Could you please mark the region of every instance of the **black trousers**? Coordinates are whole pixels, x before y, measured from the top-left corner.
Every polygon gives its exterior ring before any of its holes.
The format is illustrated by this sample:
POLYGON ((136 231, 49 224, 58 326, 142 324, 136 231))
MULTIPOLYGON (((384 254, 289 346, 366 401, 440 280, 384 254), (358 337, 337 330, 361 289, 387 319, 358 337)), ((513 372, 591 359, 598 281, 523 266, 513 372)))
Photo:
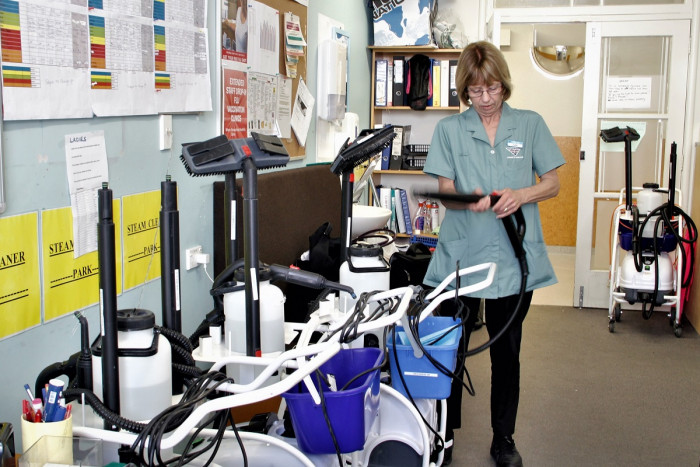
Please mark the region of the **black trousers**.
MULTIPOLYGON (((489 348, 492 368, 490 405, 491 411, 491 423, 494 435, 505 436, 514 434, 519 400, 520 384, 520 364, 519 357, 522 334, 522 323, 529 309, 533 292, 527 292, 524 297, 518 315, 505 333, 489 348)), ((495 299, 486 299, 484 313, 489 339, 502 329, 517 305, 519 294, 495 299)), ((451 394, 447 401, 448 412, 446 421, 448 432, 461 427, 461 408, 464 372, 464 365, 462 370, 452 382, 451 394)), ((464 349, 469 347, 470 336, 476 322, 481 299, 468 297, 458 297, 465 306, 462 313, 469 312, 466 326, 462 336, 463 346, 461 340, 458 354, 458 365, 466 359, 464 349)), ((441 303, 440 316, 454 316, 457 312, 457 306, 452 299, 441 303)), ((474 346, 480 345, 484 342, 477 342, 474 346)))

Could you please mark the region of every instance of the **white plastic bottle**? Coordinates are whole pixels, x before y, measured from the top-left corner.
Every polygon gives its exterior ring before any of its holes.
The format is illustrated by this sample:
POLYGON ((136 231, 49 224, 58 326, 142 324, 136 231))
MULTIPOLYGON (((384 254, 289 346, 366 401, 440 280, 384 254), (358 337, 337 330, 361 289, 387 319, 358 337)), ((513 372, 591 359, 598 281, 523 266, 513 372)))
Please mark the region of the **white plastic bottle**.
MULTIPOLYGON (((117 310, 120 415, 130 420, 141 421, 150 419, 164 410, 172 404, 172 360, 170 343, 163 335, 154 331, 155 319, 153 312, 142 309, 117 310)), ((93 390, 98 397, 102 398, 102 383, 101 346, 94 346, 92 359, 93 367, 93 390)))
MULTIPOLYGON (((643 183, 643 190, 640 191, 637 196, 637 205, 640 217, 640 223, 652 211, 660 206, 664 203, 664 194, 658 190, 659 186, 657 183, 643 183)), ((655 236, 654 229, 658 215, 649 218, 642 233, 642 237, 651 238, 655 236)), ((662 221, 656 233, 656 237, 662 237, 664 232, 663 227, 663 223, 662 221)))
POLYGON ((413 222, 413 234, 418 235, 423 234, 426 229, 426 225, 425 206, 424 202, 419 202, 413 222))
MULTIPOLYGON (((364 292, 369 292, 378 290, 383 291, 389 289, 390 268, 383 256, 383 251, 380 246, 367 243, 355 243, 349 247, 348 253, 349 257, 341 266, 339 272, 339 283, 352 287, 357 297, 364 292)), ((339 310, 344 313, 352 312, 357 301, 346 292, 340 292, 339 299, 339 310)))
POLYGON ((439 207, 438 203, 433 199, 430 203, 430 233, 434 232, 438 230, 440 222, 439 217, 439 207))
MULTIPOLYGON (((280 289, 270 283, 269 269, 259 268, 259 300, 261 352, 263 356, 277 356, 285 350, 284 333, 284 295, 280 289)), ((236 272, 235 278, 241 286, 239 290, 224 294, 225 332, 225 340, 227 348, 234 354, 246 355, 246 301, 245 286, 243 270, 241 269, 236 272)), ((236 365, 227 365, 227 374, 233 377, 236 383, 249 383, 254 376, 250 369, 236 365)), ((257 372, 262 371, 262 367, 258 367, 257 372)))

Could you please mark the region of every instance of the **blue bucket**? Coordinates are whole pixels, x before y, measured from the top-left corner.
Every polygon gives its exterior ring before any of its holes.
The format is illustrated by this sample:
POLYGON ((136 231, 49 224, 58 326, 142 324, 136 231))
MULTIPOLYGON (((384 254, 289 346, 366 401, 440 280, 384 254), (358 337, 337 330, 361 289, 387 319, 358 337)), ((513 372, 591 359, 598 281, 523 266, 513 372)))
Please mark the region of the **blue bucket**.
MULTIPOLYGON (((379 369, 365 373, 367 370, 380 366, 383 358, 382 350, 375 348, 359 348, 355 349, 342 349, 328 361, 321 366, 320 370, 326 379, 333 375, 338 391, 331 391, 326 381, 315 373, 310 376, 316 388, 323 391, 326 412, 341 453, 347 453, 362 450, 374 418, 378 417, 379 395, 379 369), (341 389, 347 384, 347 388, 341 389)), ((304 452, 310 454, 332 454, 336 451, 324 413, 323 404, 315 404, 305 384, 300 384, 283 395, 288 407, 299 448, 304 452)))
MULTIPOLYGON (((396 326, 396 357, 394 353, 394 340, 390 334, 387 338, 387 343, 391 374, 391 381, 392 387, 404 395, 408 393, 414 398, 439 399, 445 399, 449 397, 451 390, 451 377, 444 374, 424 355, 420 358, 416 358, 412 347, 403 335, 404 331, 402 327, 396 326), (405 385, 400 378, 402 374, 405 385)), ((426 351, 432 358, 451 371, 456 368, 457 352, 462 331, 459 321, 450 317, 443 317, 429 316, 418 325, 418 332, 426 351), (435 338, 443 335, 449 328, 454 328, 436 342, 435 338)))

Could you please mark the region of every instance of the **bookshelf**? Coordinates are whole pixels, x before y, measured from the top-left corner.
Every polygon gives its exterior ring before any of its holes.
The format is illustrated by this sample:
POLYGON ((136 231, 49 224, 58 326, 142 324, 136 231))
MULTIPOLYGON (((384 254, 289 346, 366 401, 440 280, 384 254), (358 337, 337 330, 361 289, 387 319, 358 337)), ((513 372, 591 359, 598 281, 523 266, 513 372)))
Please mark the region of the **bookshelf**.
MULTIPOLYGON (((419 170, 375 170, 372 175, 373 181, 376 187, 382 186, 399 187, 405 189, 407 194, 411 220, 413 220, 419 202, 425 199, 414 196, 414 189, 419 189, 422 191, 437 191, 438 187, 438 183, 436 179, 425 174, 419 170)), ((440 219, 444 218, 445 211, 443 206, 440 204, 440 219)), ((408 237, 409 235, 397 233, 397 237, 408 237)), ((424 234, 420 235, 435 238, 436 236, 424 234)))
MULTIPOLYGON (((408 105, 393 105, 391 98, 393 94, 389 93, 386 106, 376 105, 377 60, 386 60, 392 64, 395 57, 404 57, 404 63, 414 55, 419 53, 439 61, 457 60, 462 49, 440 49, 428 46, 395 46, 391 47, 377 46, 369 46, 372 56, 372 64, 370 125, 373 128, 381 124, 412 125, 411 144, 428 144, 432 136, 432 131, 437 121, 446 116, 460 111, 460 106, 441 105, 437 106, 429 106, 423 111, 412 110, 408 105)), ((387 77, 387 87, 392 90, 393 81, 387 77)))
MULTIPOLYGON (((402 125, 411 125, 411 130, 409 144, 429 144, 432 138, 432 134, 435 126, 440 119, 463 110, 461 105, 451 105, 427 106, 425 110, 414 110, 407 105, 394 105, 390 100, 394 96, 387 92, 386 105, 376 105, 377 60, 385 60, 392 63, 395 57, 403 57, 404 63, 415 54, 423 54, 439 62, 457 61, 462 49, 441 49, 429 46, 368 46, 372 56, 370 123, 372 128, 385 124, 402 125)), ((421 170, 375 170, 372 176, 375 187, 386 186, 404 188, 407 193, 411 220, 413 219, 419 202, 424 200, 416 198, 413 193, 416 188, 420 188, 424 191, 437 191, 438 185, 437 180, 424 174, 421 170)), ((393 76, 387 76, 387 86, 390 91, 393 85, 393 76)), ((440 204, 440 219, 444 218, 444 207, 440 204)), ((437 237, 422 233, 421 236, 435 238, 437 237)), ((398 237, 406 237, 406 234, 397 234, 398 237)))

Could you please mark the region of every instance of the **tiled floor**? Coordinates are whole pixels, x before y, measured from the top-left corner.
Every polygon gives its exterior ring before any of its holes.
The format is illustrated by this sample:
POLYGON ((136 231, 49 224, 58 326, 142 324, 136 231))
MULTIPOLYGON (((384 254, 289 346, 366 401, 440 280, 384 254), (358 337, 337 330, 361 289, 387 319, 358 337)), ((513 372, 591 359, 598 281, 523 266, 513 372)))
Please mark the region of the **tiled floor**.
POLYGON ((574 271, 575 269, 575 248, 571 247, 548 247, 548 256, 554 268, 559 283, 551 286, 536 290, 533 295, 532 304, 539 305, 550 305, 573 306, 574 271))

